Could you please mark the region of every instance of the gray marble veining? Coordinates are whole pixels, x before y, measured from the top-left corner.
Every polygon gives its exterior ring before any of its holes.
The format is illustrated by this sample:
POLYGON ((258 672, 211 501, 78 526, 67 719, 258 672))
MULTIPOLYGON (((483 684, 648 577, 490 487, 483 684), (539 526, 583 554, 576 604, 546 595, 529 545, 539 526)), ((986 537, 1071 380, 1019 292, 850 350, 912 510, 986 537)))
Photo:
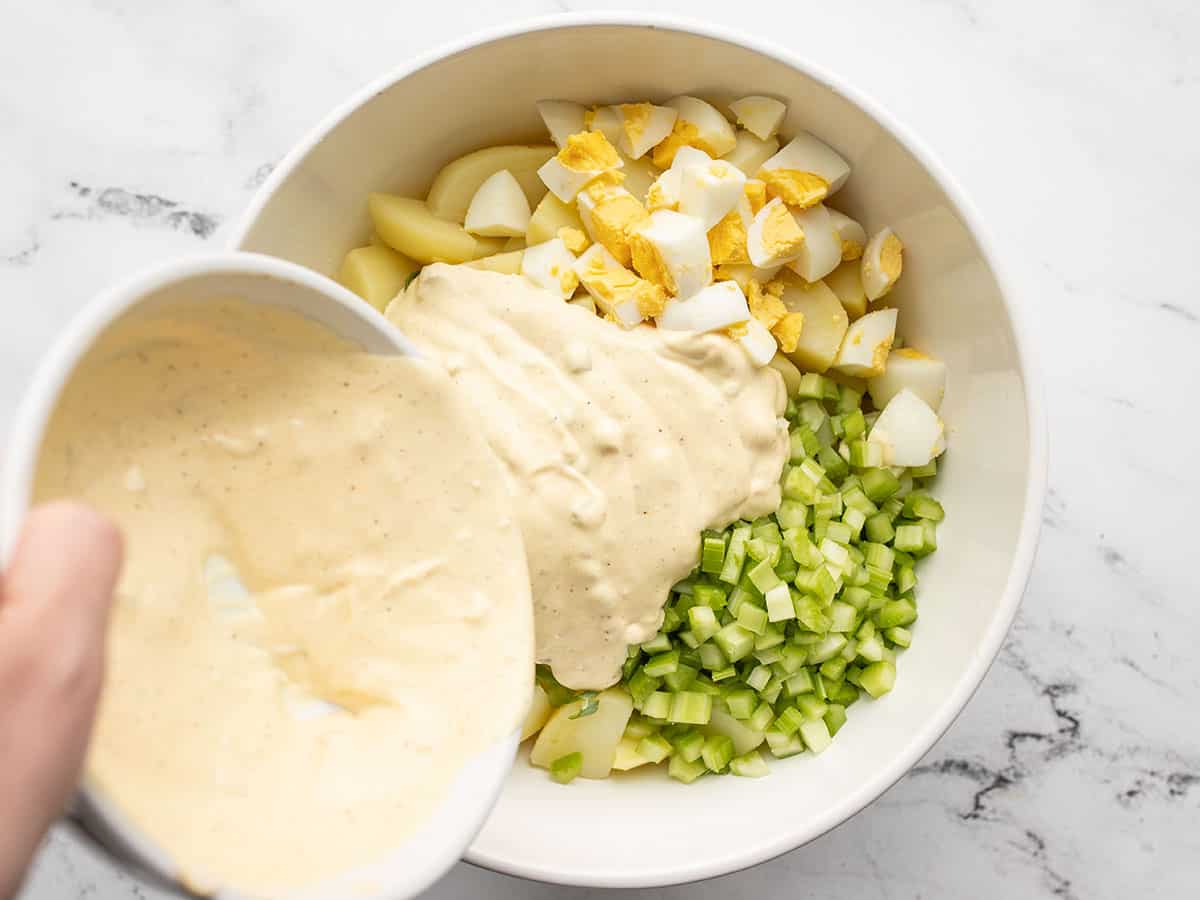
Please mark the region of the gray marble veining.
MULTIPOLYGON (((1200 375, 1200 268, 1196 248, 1200 150, 1200 8, 1187 0, 1009 0, 869 0, 831 5, 695 0, 652 5, 802 46, 814 61, 841 72, 885 103, 937 150, 990 222, 1033 317, 1049 391, 1052 461, 1043 540, 1022 612, 1006 647, 965 714, 913 772, 864 813, 808 846, 746 872, 687 887, 613 893, 628 900, 823 897, 833 900, 1060 898, 1195 897, 1200 865, 1200 579, 1196 577, 1192 510, 1200 499, 1200 430, 1191 411, 1200 375)), ((93 291, 145 263, 214 246, 290 143, 348 92, 411 54, 470 29, 528 15, 611 6, 562 0, 461 1, 424 7, 370 0, 285 5, 263 0, 181 5, 115 0, 23 4, 7 11, 0 56, 0 295, 9 309, 0 332, 0 432, 35 361, 62 323, 93 291)), ((48 842, 23 900, 162 898, 59 834, 48 842)), ((429 898, 594 898, 603 893, 522 882, 462 865, 429 893, 429 898)))

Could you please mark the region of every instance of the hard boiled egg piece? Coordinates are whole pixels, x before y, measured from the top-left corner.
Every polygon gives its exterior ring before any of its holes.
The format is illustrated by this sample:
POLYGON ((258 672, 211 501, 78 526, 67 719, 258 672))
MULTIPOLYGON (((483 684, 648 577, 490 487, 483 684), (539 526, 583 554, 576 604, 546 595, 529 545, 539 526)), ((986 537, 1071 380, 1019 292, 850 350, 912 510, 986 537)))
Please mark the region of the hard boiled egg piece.
POLYGON ((832 195, 844 185, 850 174, 850 168, 847 162, 835 151, 821 140, 806 132, 801 132, 773 156, 762 164, 762 170, 772 170, 781 169, 812 173, 819 176, 828 183, 828 194, 832 195))
POLYGON ((745 332, 737 338, 752 360, 758 365, 763 366, 771 363, 777 352, 777 343, 775 338, 769 330, 760 322, 754 318, 745 323, 745 332))
POLYGON ((740 201, 745 201, 744 187, 747 176, 727 161, 717 160, 707 164, 686 166, 682 172, 679 191, 678 212, 699 218, 703 223, 706 231, 714 226, 737 206, 740 201))
POLYGON ((608 171, 621 168, 623 163, 612 144, 600 132, 584 132, 570 135, 562 149, 538 170, 538 174, 551 192, 564 202, 571 202, 581 189, 593 180, 608 171))
POLYGON ((863 378, 872 378, 883 373, 895 336, 897 310, 892 308, 879 310, 866 314, 852 323, 846 333, 832 367, 846 375, 863 378))
POLYGON ((827 207, 832 221, 841 241, 842 251, 842 261, 858 260, 862 256, 867 240, 867 235, 862 225, 848 216, 835 209, 827 207))
POLYGON ((621 118, 621 131, 618 145, 622 152, 634 159, 639 159, 652 148, 666 138, 671 132, 678 114, 676 109, 644 103, 622 104, 616 108, 621 118))
POLYGON ((678 206, 683 172, 686 168, 696 165, 708 165, 714 162, 713 158, 703 151, 692 147, 682 147, 676 154, 669 168, 660 175, 651 186, 646 195, 646 205, 650 210, 661 209, 674 209, 678 206))
POLYGON ((748 321, 751 317, 745 296, 737 284, 730 281, 710 285, 687 299, 669 301, 663 312, 656 320, 657 325, 662 329, 705 332, 718 330, 748 321))
POLYGON ((521 264, 521 274, 538 286, 565 300, 571 297, 579 283, 579 278, 574 269, 576 258, 560 237, 525 249, 521 264))
POLYGON ((890 228, 884 227, 870 239, 864 250, 861 262, 862 279, 867 298, 874 301, 886 295, 892 288, 902 273, 903 261, 903 244, 890 228))
POLYGON ((765 205, 754 218, 748 231, 747 240, 749 256, 753 265, 762 268, 793 261, 801 255, 806 242, 806 234, 786 206, 777 198, 765 205))
POLYGON ((565 144, 569 136, 586 130, 585 121, 587 110, 584 105, 570 101, 558 100, 543 100, 537 102, 536 107, 554 143, 561 149, 565 144))
POLYGON ((792 214, 796 223, 804 235, 804 242, 794 260, 787 266, 808 282, 820 280, 837 268, 841 261, 841 243, 827 208, 820 204, 805 209, 795 210, 792 214))
POLYGON ((585 126, 588 131, 598 132, 604 135, 609 142, 615 146, 619 144, 622 132, 622 117, 618 109, 613 106, 601 106, 588 110, 585 114, 585 126))
POLYGON ((588 235, 592 240, 603 244, 624 267, 631 263, 629 236, 634 226, 647 218, 647 212, 640 202, 628 191, 619 185, 607 183, 599 179, 584 188, 577 197, 577 208, 582 222, 588 235))
POLYGON ((926 465, 944 450, 944 425, 932 408, 914 392, 905 388, 891 398, 868 433, 868 442, 881 446, 884 465, 910 467, 926 465))
POLYGON ((912 348, 901 348, 892 351, 888 356, 884 372, 868 381, 868 390, 876 407, 882 409, 902 390, 908 390, 920 397, 929 407, 936 411, 940 408, 945 391, 947 370, 945 363, 912 348))
POLYGON ((630 240, 634 268, 646 279, 660 286, 668 293, 683 299, 691 296, 707 286, 712 280, 711 260, 706 228, 700 219, 669 210, 660 209, 655 211, 631 233, 630 240))
POLYGON ((492 237, 502 236, 511 237, 525 234, 531 215, 529 204, 524 192, 515 177, 507 170, 501 170, 488 177, 481 185, 470 202, 463 227, 473 234, 492 237))
POLYGON ((741 125, 760 139, 765 141, 775 135, 786 114, 787 108, 785 104, 771 97, 752 95, 740 99, 730 104, 730 108, 741 125))
POLYGON ((741 169, 749 177, 753 177, 762 169, 763 163, 779 150, 779 140, 774 137, 763 140, 745 130, 737 130, 735 147, 722 158, 741 169))
POLYGON ((588 248, 576 261, 574 269, 584 287, 593 298, 598 309, 626 328, 635 326, 646 318, 660 315, 666 302, 666 295, 661 287, 639 277, 633 272, 621 265, 603 245, 597 243, 588 248))
POLYGON ((733 127, 721 112, 705 101, 692 96, 680 95, 667 101, 666 105, 676 110, 681 121, 695 129, 694 139, 686 141, 692 146, 699 147, 715 157, 722 156, 734 149, 736 140, 733 127))

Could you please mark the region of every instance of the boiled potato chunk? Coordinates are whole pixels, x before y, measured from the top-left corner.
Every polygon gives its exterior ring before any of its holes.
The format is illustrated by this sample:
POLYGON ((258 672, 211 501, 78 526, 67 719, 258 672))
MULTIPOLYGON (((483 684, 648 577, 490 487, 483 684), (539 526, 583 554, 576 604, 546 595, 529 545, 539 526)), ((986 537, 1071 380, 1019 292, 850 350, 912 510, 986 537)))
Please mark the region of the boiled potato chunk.
POLYGON ((584 226, 575 205, 566 203, 548 191, 532 213, 526 233, 527 246, 534 246, 557 237, 560 229, 564 227, 585 231, 584 226))
POLYGON ((735 755, 742 755, 759 746, 765 739, 765 733, 751 729, 745 724, 735 718, 718 704, 714 703, 709 723, 701 728, 704 733, 711 735, 727 735, 733 742, 735 755))
POLYGON ((824 279, 827 284, 834 292, 852 321, 866 315, 868 303, 862 280, 860 263, 856 260, 843 262, 824 279))
POLYGON ((612 769, 617 748, 632 713, 632 702, 628 692, 618 686, 601 692, 596 698, 599 707, 593 714, 573 719, 569 717, 581 711, 584 701, 577 700, 556 709, 546 723, 532 749, 530 759, 534 765, 547 768, 556 760, 569 753, 578 752, 582 753, 582 777, 597 779, 607 777, 612 769))
POLYGON ((539 685, 535 684, 528 713, 522 727, 520 741, 524 741, 540 731, 552 713, 553 708, 544 689, 539 685))
POLYGON ((484 181, 501 170, 509 170, 520 185, 531 207, 539 202, 547 190, 537 173, 538 169, 558 151, 553 145, 505 145, 486 148, 465 155, 449 163, 437 174, 429 191, 426 202, 434 216, 456 223, 463 223, 471 201, 484 181))
POLYGON ((636 749, 638 741, 629 737, 622 737, 619 742, 614 756, 613 769, 617 771, 627 771, 650 763, 650 761, 638 753, 636 749))
POLYGON ((832 290, 822 280, 806 284, 796 280, 789 283, 781 298, 786 308, 791 312, 801 312, 805 319, 795 350, 786 355, 803 371, 824 372, 829 368, 835 358, 848 327, 847 313, 832 290))
POLYGON ((423 264, 435 262, 460 263, 497 253, 504 244, 503 238, 478 238, 465 231, 461 226, 437 217, 432 214, 425 203, 415 199, 373 192, 369 198, 369 210, 376 231, 391 248, 423 264))
POLYGON ((802 372, 779 350, 768 364, 772 368, 779 372, 783 378, 788 395, 793 397, 799 389, 802 372))
POLYGON ((620 170, 625 177, 621 185, 637 198, 640 202, 644 203, 650 187, 661 173, 651 162, 648 154, 636 160, 621 154, 624 165, 620 170))
POLYGON ((419 270, 420 266, 411 259, 385 245, 371 245, 353 249, 347 253, 338 275, 339 282, 382 312, 387 305, 405 286, 411 275, 419 270))
POLYGON ((485 257, 466 263, 468 267, 505 274, 515 275, 520 273, 524 250, 515 250, 513 251, 500 253, 485 257))

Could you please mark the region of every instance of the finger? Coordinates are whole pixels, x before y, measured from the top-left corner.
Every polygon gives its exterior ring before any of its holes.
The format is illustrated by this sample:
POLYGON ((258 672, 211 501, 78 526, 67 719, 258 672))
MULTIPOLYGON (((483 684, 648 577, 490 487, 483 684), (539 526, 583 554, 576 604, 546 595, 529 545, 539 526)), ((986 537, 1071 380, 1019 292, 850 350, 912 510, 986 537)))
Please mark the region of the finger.
POLYGON ((0 591, 0 761, 0 798, 6 825, 0 832, 0 897, 10 896, 50 822, 60 813, 79 777, 103 676, 103 649, 112 594, 122 560, 121 537, 113 525, 97 513, 77 504, 55 503, 31 512, 22 532, 0 591))

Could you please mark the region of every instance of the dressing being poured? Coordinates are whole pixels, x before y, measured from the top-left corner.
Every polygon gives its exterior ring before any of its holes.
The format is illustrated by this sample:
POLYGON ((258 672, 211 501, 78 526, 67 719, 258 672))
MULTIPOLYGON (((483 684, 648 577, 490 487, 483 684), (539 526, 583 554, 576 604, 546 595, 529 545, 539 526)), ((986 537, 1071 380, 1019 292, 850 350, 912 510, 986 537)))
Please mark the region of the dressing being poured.
POLYGON ((516 729, 528 704, 533 671, 532 603, 521 537, 500 469, 462 393, 440 369, 426 361, 359 354, 319 326, 283 310, 217 301, 120 323, 90 352, 65 389, 43 441, 35 499, 78 496, 114 516, 126 534, 128 557, 111 626, 108 677, 87 766, 87 778, 178 862, 187 883, 201 890, 225 883, 255 897, 272 897, 382 859, 430 816, 466 762, 516 729))
POLYGON ((654 636, 671 586, 698 564, 700 531, 775 511, 780 501, 779 477, 788 453, 785 388, 777 371, 755 365, 738 343, 722 335, 660 330, 645 325, 626 330, 533 286, 525 279, 456 266, 433 265, 388 307, 388 316, 414 342, 442 361, 474 408, 481 432, 507 472, 527 553, 535 610, 538 656, 565 686, 596 690, 617 682, 628 646, 654 636))

